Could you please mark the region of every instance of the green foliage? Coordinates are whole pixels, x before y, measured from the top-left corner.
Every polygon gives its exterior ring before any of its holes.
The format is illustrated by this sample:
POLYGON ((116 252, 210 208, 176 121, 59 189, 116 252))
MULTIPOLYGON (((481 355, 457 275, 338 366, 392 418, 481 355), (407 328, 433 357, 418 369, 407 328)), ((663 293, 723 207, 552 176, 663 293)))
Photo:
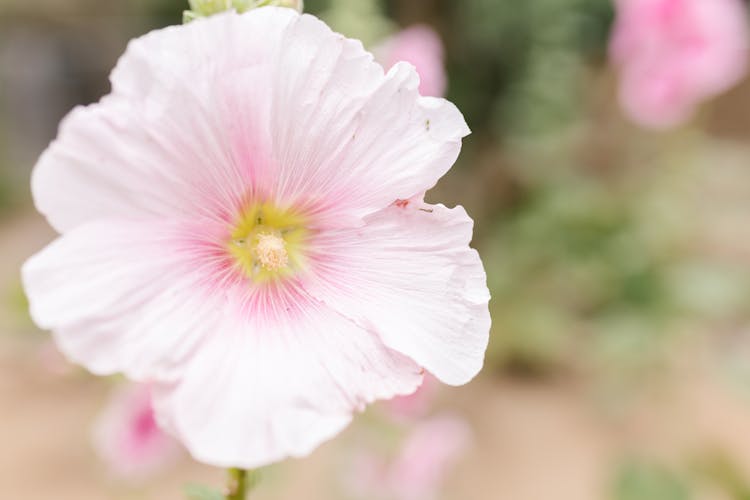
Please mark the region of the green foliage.
POLYGON ((737 465, 726 455, 719 451, 713 451, 707 453, 696 462, 694 467, 696 476, 705 479, 723 491, 733 500, 750 500, 750 485, 742 472, 737 465))
POLYGON ((692 191, 715 177, 703 158, 722 154, 727 145, 703 138, 688 145, 682 141, 658 154, 651 152, 648 164, 621 154, 607 159, 612 165, 589 164, 588 149, 600 141, 594 128, 572 134, 559 133, 554 140, 509 141, 509 163, 504 172, 514 190, 512 198, 489 216, 493 221, 489 227, 480 221, 481 239, 477 242, 486 264, 492 298, 493 332, 489 351, 491 365, 534 373, 571 368, 594 369, 596 385, 609 390, 611 383, 636 391, 642 381, 666 366, 667 356, 689 332, 717 333, 716 325, 743 324, 750 313, 750 273, 744 264, 705 253, 705 248, 727 243, 708 243, 706 232, 692 222, 705 207, 696 204, 692 191))
MULTIPOLYGON (((551 182, 531 187, 515 211, 497 223, 491 243, 485 253, 493 296, 492 308, 497 338, 493 338, 493 355, 512 363, 548 365, 563 361, 579 339, 595 337, 605 338, 608 331, 622 332, 624 324, 633 325, 632 318, 647 318, 648 324, 640 324, 649 334, 674 308, 667 284, 668 256, 661 250, 666 245, 652 245, 642 231, 643 220, 633 208, 629 197, 594 179, 572 173, 558 176, 551 182)), ((646 334, 643 338, 658 341, 657 337, 646 334)))
POLYGON ((347 36, 358 38, 369 48, 373 47, 396 29, 395 23, 384 15, 380 0, 330 0, 329 6, 322 14, 325 21, 335 30, 347 36))
POLYGON ((586 105, 580 88, 590 59, 600 59, 605 47, 612 16, 611 0, 531 0, 520 2, 513 0, 466 0, 456 6, 456 20, 450 31, 460 33, 451 67, 452 87, 451 96, 468 115, 473 129, 485 130, 495 135, 548 133, 575 120, 586 105))
POLYGON ((31 324, 31 320, 29 312, 29 303, 20 281, 12 282, 5 295, 6 302, 8 307, 7 309, 12 318, 21 324, 26 325, 31 324))
POLYGON ((210 487, 197 484, 187 484, 183 490, 185 495, 188 500, 224 500, 224 495, 220 492, 210 487))
POLYGON ((631 460, 621 466, 614 484, 614 490, 612 498, 616 500, 689 500, 693 498, 689 486, 681 476, 670 470, 660 465, 643 461, 631 460))

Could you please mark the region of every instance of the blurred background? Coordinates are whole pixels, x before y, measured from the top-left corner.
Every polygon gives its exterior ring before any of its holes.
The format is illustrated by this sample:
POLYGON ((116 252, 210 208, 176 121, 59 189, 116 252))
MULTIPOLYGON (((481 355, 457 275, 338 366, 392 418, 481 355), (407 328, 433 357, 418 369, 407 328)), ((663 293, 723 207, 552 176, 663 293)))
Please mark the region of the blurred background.
MULTIPOLYGON (((293 460, 265 469, 253 499, 370 500, 750 500, 750 203, 750 83, 743 75, 749 58, 746 5, 738 0, 587 0, 305 0, 306 11, 322 17, 338 31, 363 40, 385 67, 402 58, 418 66, 424 94, 445 95, 462 110, 472 130, 457 164, 428 196, 430 201, 464 205, 476 221, 473 245, 483 256, 492 295, 493 328, 485 371, 469 386, 448 389, 430 381, 415 396, 371 408, 338 438, 304 460, 293 460), (729 13, 679 13, 694 3, 727 7, 729 13)), ((181 21, 185 3, 179 0, 0 0, 0 498, 60 500, 210 498, 200 484, 221 486, 224 472, 195 463, 158 431, 138 389, 118 379, 97 379, 64 362, 46 334, 35 329, 29 318, 19 276, 20 264, 55 236, 30 203, 29 176, 37 157, 55 135, 59 120, 75 105, 93 103, 109 91, 108 74, 131 37, 181 21)))

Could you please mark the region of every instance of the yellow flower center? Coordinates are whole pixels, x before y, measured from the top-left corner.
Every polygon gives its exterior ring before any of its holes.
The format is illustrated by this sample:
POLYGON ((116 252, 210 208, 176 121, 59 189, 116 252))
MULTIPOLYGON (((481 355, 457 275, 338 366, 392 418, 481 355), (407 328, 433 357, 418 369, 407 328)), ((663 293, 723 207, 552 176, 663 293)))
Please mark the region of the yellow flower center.
POLYGON ((309 232, 306 228, 305 218, 290 209, 283 209, 269 203, 251 203, 238 216, 232 229, 228 249, 229 253, 234 259, 239 269, 254 282, 258 283, 293 275, 303 266, 306 242, 309 232))

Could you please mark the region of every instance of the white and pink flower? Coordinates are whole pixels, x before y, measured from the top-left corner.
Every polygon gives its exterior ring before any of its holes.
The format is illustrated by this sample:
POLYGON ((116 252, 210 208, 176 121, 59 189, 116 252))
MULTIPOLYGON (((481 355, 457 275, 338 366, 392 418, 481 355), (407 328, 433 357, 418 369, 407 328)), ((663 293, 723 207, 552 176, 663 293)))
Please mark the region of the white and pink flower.
POLYGON ((446 384, 465 384, 481 369, 490 323, 485 275, 478 253, 469 247, 473 223, 463 209, 424 204, 422 197, 453 164, 469 131, 457 107, 442 99, 419 96, 417 74, 411 66, 398 63, 386 74, 359 42, 337 35, 318 19, 283 8, 263 7, 245 14, 226 13, 153 32, 132 42, 112 74, 112 92, 95 105, 75 109, 61 124, 58 137, 41 157, 32 177, 35 204, 62 236, 24 264, 23 279, 36 323, 53 332, 61 351, 96 374, 124 373, 133 380, 153 382, 157 419, 200 460, 214 465, 253 468, 290 456, 303 456, 347 426, 354 412, 372 401, 414 392, 427 370, 446 384))
POLYGON ((179 446, 157 426, 153 410, 149 388, 145 384, 119 387, 95 424, 93 432, 93 440, 96 451, 114 475, 125 479, 138 480, 154 474, 175 461, 179 454, 179 446))
POLYGON ((688 120, 699 103, 729 89, 743 77, 747 69, 748 39, 747 12, 741 0, 615 0, 617 15, 610 46, 610 54, 620 73, 620 101, 623 108, 634 121, 651 128, 667 128, 688 120))

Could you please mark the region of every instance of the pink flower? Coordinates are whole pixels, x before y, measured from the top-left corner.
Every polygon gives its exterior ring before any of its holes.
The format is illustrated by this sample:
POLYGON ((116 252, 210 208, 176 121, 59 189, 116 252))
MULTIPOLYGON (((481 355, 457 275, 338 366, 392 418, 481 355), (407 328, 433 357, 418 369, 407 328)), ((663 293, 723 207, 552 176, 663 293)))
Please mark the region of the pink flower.
POLYGON ((623 107, 634 121, 651 128, 667 128, 688 120, 700 102, 727 90, 741 79, 746 72, 748 52, 748 32, 745 9, 741 0, 616 0, 617 15, 610 47, 611 58, 620 69, 620 100, 623 107))
POLYGON ((98 375, 123 372, 131 379, 155 383, 154 403, 159 423, 180 439, 198 460, 220 466, 256 467, 290 456, 303 456, 344 428, 358 409, 375 400, 415 391, 425 369, 447 384, 465 384, 481 369, 490 323, 485 274, 478 253, 469 247, 473 223, 463 209, 424 204, 421 196, 453 165, 468 129, 457 107, 442 99, 419 96, 415 70, 399 63, 386 74, 358 42, 338 35, 314 17, 283 8, 263 7, 242 15, 227 13, 154 32, 131 42, 112 75, 112 93, 95 105, 74 110, 62 123, 58 137, 41 157, 32 177, 35 204, 62 236, 26 263, 22 275, 36 323, 52 331, 63 353, 98 375))
POLYGON ((359 455, 353 462, 354 466, 349 487, 355 495, 368 498, 378 498, 398 500, 433 500, 437 499, 447 473, 468 449, 471 442, 471 430, 465 421, 457 417, 442 415, 418 424, 402 445, 396 457, 389 462, 372 453, 359 455))
POLYGON ((469 427, 462 419, 449 416, 440 416, 421 423, 406 440, 397 459, 391 466, 389 481, 392 490, 398 500, 429 500, 437 498, 443 480, 449 469, 468 448, 471 434, 469 427))
POLYGON ((408 62, 415 66, 420 78, 419 90, 422 95, 431 96, 443 96, 447 85, 447 78, 444 67, 444 54, 443 45, 439 35, 430 27, 425 25, 415 25, 401 31, 387 40, 379 47, 374 50, 382 64, 388 69, 400 61, 408 62))
POLYGON ((413 419, 422 417, 428 413, 439 389, 438 382, 431 375, 426 375, 422 384, 413 394, 403 396, 399 396, 385 402, 384 405, 387 415, 393 420, 398 421, 408 421, 413 419))
POLYGON ((96 422, 93 435, 96 451, 114 474, 121 477, 131 479, 140 479, 154 473, 176 459, 179 450, 174 441, 160 430, 156 423, 148 387, 143 385, 134 385, 121 388, 115 392, 110 402, 96 422))

